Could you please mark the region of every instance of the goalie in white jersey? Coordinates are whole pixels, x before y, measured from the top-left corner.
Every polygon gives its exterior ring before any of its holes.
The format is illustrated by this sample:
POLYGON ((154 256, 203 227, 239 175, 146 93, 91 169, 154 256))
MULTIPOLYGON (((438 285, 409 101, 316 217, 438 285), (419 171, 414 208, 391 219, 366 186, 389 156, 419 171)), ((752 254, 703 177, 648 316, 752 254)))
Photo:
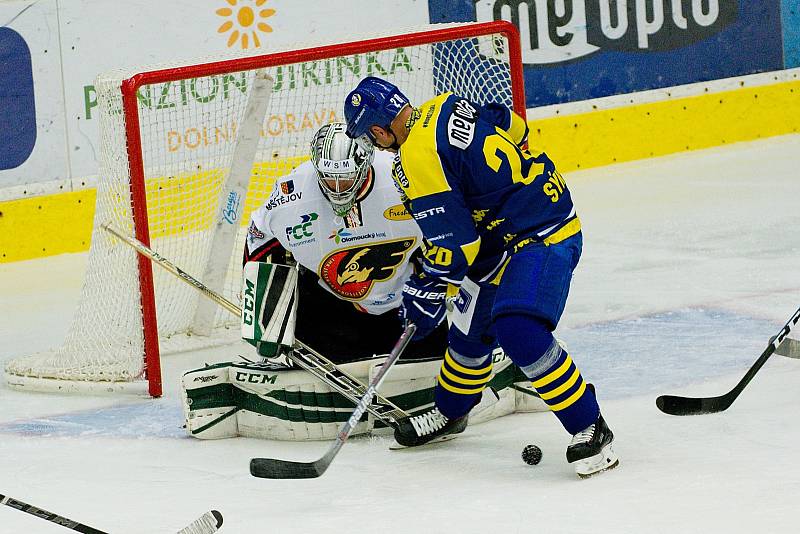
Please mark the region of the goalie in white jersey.
POLYGON ((277 179, 269 200, 252 214, 245 248, 244 261, 268 261, 286 264, 288 252, 300 268, 298 310, 295 337, 338 363, 388 353, 402 331, 403 322, 398 313, 405 283, 415 294, 418 313, 409 318, 417 325, 419 333, 403 354, 405 358, 442 356, 446 347, 445 308, 432 302, 442 295, 427 300, 424 275, 414 274, 422 238, 418 225, 404 207, 391 175, 392 156, 384 152, 375 153, 370 144, 348 138, 342 122, 322 126, 311 142, 311 160, 300 165, 291 174, 277 179))

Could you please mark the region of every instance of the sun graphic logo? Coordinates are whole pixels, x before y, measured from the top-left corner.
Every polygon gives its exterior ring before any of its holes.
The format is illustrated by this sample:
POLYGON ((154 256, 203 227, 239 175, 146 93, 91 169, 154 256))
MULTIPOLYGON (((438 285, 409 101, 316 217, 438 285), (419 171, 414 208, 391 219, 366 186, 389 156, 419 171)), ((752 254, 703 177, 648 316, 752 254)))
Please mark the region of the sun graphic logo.
POLYGON ((230 32, 226 46, 233 47, 238 41, 242 49, 248 49, 251 45, 255 48, 262 46, 259 37, 259 33, 271 33, 274 29, 263 20, 275 15, 275 10, 267 8, 261 9, 268 0, 224 0, 232 7, 224 7, 217 10, 216 14, 227 19, 217 30, 221 35, 230 32))

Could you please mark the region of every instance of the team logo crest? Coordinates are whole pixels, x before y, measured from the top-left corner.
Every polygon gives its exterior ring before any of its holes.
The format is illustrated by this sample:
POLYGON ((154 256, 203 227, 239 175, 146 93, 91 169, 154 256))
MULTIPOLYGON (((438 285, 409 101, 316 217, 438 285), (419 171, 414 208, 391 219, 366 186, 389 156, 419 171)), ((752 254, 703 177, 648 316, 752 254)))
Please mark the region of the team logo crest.
POLYGON ((248 231, 249 236, 255 239, 263 239, 266 235, 261 231, 259 229, 254 222, 251 221, 248 231))
POLYGON ((288 195, 294 192, 294 187, 293 180, 288 180, 288 181, 280 183, 280 187, 281 191, 284 195, 288 195))
POLYGON ((360 105, 361 101, 361 95, 357 93, 354 93, 351 98, 351 103, 354 107, 358 107, 360 105))
POLYGON ((320 263, 319 274, 321 280, 336 294, 348 300, 362 300, 368 295, 376 282, 390 279, 404 261, 407 254, 415 245, 416 238, 407 238, 397 240, 359 245, 347 249, 335 251, 329 255, 320 263))

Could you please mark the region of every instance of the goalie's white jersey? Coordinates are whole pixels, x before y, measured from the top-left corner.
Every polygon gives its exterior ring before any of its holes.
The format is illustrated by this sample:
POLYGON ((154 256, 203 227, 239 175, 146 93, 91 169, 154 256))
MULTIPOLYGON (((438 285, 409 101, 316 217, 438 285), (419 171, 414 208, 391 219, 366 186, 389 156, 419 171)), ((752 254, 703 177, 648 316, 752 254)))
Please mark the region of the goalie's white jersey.
POLYGON ((356 204, 346 218, 337 217, 319 187, 315 170, 311 162, 305 162, 288 175, 277 179, 268 201, 252 214, 247 239, 249 257, 259 256, 258 250, 265 251, 280 245, 301 265, 317 274, 323 287, 340 298, 351 301, 364 311, 374 314, 383 313, 400 305, 403 284, 413 272, 409 257, 421 243, 421 233, 416 223, 401 203, 401 197, 391 178, 392 155, 382 152, 376 152, 371 175, 367 180, 356 204))

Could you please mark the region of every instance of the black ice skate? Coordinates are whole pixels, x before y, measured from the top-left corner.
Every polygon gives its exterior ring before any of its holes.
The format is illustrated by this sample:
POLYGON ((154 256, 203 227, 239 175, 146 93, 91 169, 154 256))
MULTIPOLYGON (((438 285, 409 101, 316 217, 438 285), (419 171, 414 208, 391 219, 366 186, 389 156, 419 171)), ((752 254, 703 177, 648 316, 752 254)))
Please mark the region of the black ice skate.
POLYGON ((567 462, 574 463, 575 470, 579 477, 584 478, 615 467, 619 464, 618 458, 611 448, 614 437, 612 432, 601 415, 596 422, 574 436, 566 452, 567 462))
POLYGON ((417 415, 401 420, 395 430, 394 436, 397 443, 400 447, 393 448, 413 447, 431 443, 453 439, 455 435, 464 431, 468 423, 468 415, 452 419, 446 417, 438 409, 434 407, 417 415))

